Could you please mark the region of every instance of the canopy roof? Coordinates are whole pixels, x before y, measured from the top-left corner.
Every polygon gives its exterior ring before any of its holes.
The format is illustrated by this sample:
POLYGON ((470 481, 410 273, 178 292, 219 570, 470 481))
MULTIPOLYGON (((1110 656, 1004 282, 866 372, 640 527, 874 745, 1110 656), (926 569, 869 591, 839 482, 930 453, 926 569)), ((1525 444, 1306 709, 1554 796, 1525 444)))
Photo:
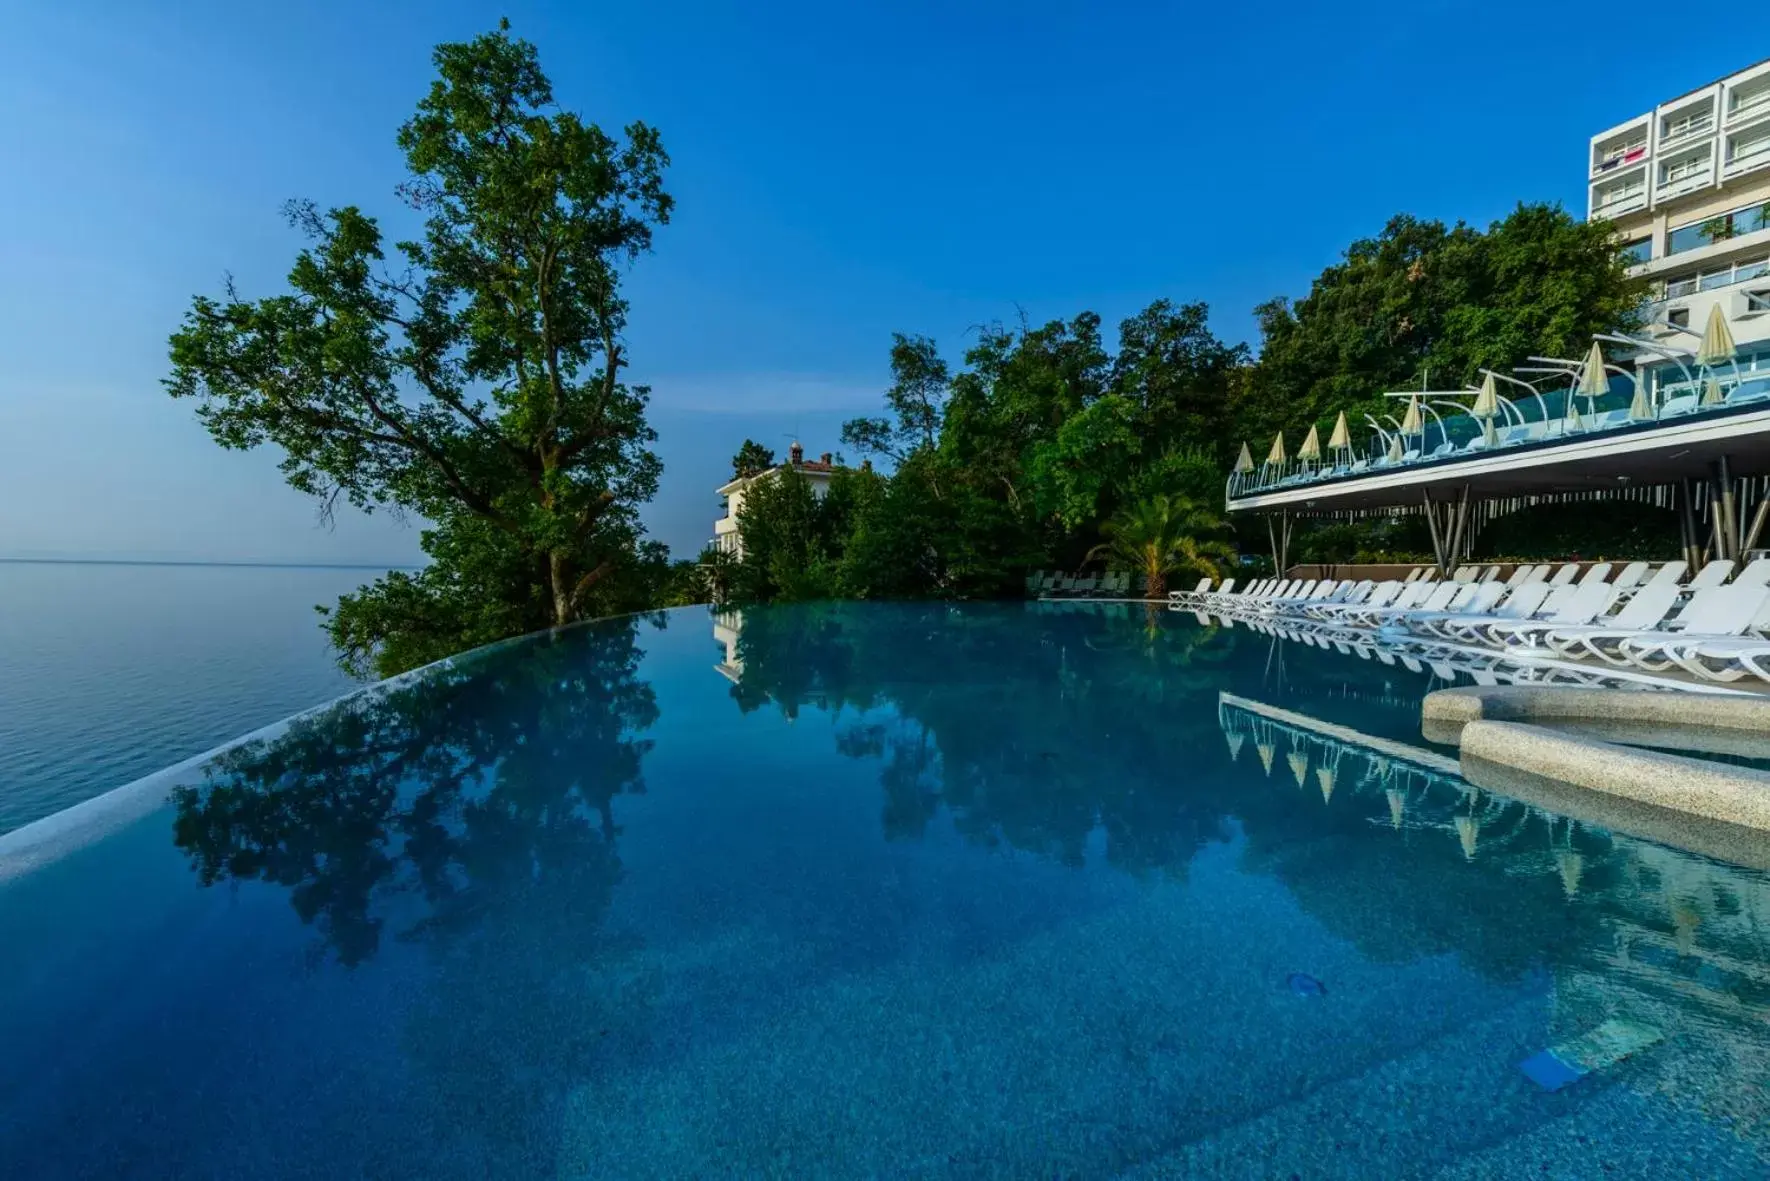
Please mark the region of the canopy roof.
POLYGON ((1712 465, 1725 455, 1735 477, 1770 475, 1770 403, 1760 402, 1664 420, 1649 420, 1604 431, 1557 433, 1535 442, 1338 475, 1306 483, 1232 491, 1226 507, 1231 511, 1274 511, 1283 508, 1304 513, 1419 505, 1424 494, 1445 498, 1467 487, 1472 497, 1497 497, 1655 486, 1687 479, 1708 480, 1712 465))

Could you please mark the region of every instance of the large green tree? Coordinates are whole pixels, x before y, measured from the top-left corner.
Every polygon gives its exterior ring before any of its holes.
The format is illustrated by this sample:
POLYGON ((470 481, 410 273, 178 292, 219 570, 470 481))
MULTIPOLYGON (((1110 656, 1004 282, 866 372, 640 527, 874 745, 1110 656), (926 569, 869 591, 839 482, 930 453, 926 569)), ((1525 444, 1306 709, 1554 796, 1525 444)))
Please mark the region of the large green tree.
POLYGON ((752 477, 776 465, 773 451, 755 440, 746 438, 732 459, 733 478, 752 477))
POLYGON ((627 312, 620 277, 672 211, 662 180, 668 160, 655 129, 636 122, 617 137, 557 105, 533 45, 509 35, 507 23, 494 33, 436 49, 437 80, 397 135, 410 174, 398 193, 423 221, 417 237, 387 247, 378 221, 353 205, 324 210, 303 201, 290 205, 291 221, 311 239, 288 274, 289 291, 262 299, 197 297, 171 342, 170 394, 197 399, 199 416, 217 442, 232 449, 276 445, 289 483, 321 501, 410 512, 431 522, 422 539, 431 564, 420 574, 393 574, 339 601, 328 625, 348 667, 387 674, 481 641, 640 604, 649 592, 636 509, 655 492, 660 469, 645 416, 648 390, 623 381, 627 312))

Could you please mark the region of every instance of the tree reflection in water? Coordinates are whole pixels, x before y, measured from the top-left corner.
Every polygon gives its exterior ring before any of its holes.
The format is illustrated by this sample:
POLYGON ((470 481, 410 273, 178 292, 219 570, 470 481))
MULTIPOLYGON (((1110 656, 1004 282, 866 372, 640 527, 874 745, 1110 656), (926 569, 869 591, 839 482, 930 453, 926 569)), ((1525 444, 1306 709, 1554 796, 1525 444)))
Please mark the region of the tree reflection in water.
POLYGON ((202 784, 177 790, 174 835, 203 884, 257 880, 286 887, 296 911, 345 965, 359 963, 376 953, 393 903, 421 897, 420 917, 401 935, 451 937, 475 927, 487 912, 515 906, 579 934, 596 923, 620 872, 610 800, 619 793, 643 791, 641 762, 651 743, 639 737, 658 717, 653 690, 638 678, 637 618, 511 645, 294 721, 284 734, 231 749, 207 767, 202 784), (557 904, 533 908, 528 896, 543 892, 557 904))
POLYGON ((1108 863, 1130 872, 1180 878, 1205 844, 1241 833, 1241 869, 1277 878, 1301 907, 1375 961, 1401 963, 1452 952, 1493 980, 1516 980, 1542 968, 1616 977, 1616 944, 1664 941, 1690 999, 1770 1015, 1770 937, 1726 915, 1744 912, 1770 922, 1770 886, 1764 875, 1617 836, 1600 827, 1480 792, 1449 774, 1445 805, 1404 804, 1393 776, 1377 776, 1363 755, 1338 765, 1303 738, 1278 732, 1265 774, 1252 749, 1266 738, 1242 725, 1226 744, 1218 694, 1227 689, 1283 703, 1287 709, 1418 745, 1418 702, 1433 684, 1430 675, 1173 617, 1079 604, 1074 609, 810 606, 746 614, 737 640, 744 670, 732 696, 748 711, 772 702, 789 717, 812 705, 837 715, 837 750, 880 762, 883 829, 889 838, 918 838, 943 808, 965 839, 1079 865, 1090 833, 1102 831, 1108 863), (1664 898, 1655 883, 1668 863, 1708 884, 1664 898), (1704 967, 1705 940, 1726 944, 1727 971, 1704 967))
POLYGON ((1197 849, 1222 835, 1223 805, 1202 787, 1210 776, 1174 773, 1176 768, 1201 769, 1188 751, 1214 734, 1214 696, 1235 641, 1210 629, 1169 627, 1131 611, 1057 613, 1030 607, 919 605, 825 604, 775 608, 725 617, 737 626, 742 671, 731 695, 746 713, 771 704, 791 719, 810 706, 838 715, 837 749, 849 756, 880 760, 883 832, 890 838, 916 838, 943 807, 965 839, 987 846, 1003 844, 1076 866, 1091 831, 1104 828, 1108 861, 1127 871, 1183 875, 1197 849))

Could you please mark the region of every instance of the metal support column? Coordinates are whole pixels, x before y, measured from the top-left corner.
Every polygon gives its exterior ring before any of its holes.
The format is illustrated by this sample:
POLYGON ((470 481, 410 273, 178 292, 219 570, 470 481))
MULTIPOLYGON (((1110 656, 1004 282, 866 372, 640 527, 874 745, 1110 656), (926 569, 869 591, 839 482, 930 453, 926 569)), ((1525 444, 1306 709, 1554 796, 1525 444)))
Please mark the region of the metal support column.
POLYGON ((1741 546, 1741 557, 1753 550, 1759 548, 1760 539, 1770 513, 1770 495, 1759 499, 1748 530, 1741 546))
POLYGON ((1291 528, 1288 510, 1280 510, 1276 530, 1271 516, 1267 517, 1269 537, 1275 577, 1283 577, 1286 567, 1291 528))
POLYGON ((1436 507, 1432 500, 1430 491, 1422 492, 1424 511, 1428 525, 1429 533, 1440 575, 1444 576, 1450 574, 1447 566, 1445 546, 1437 518, 1436 507))
POLYGON ((1702 550, 1697 527, 1694 503, 1694 485, 1687 477, 1678 484, 1678 511, 1683 557, 1692 575, 1702 564, 1702 550))
POLYGON ((1465 534, 1469 512, 1469 486, 1465 484, 1461 491, 1452 520, 1448 550, 1451 570, 1461 564, 1464 558, 1465 534))
POLYGON ((1727 458, 1724 454, 1718 461, 1719 507, 1722 524, 1721 535, 1727 550, 1720 556, 1737 559, 1740 555, 1741 532, 1735 490, 1727 458))

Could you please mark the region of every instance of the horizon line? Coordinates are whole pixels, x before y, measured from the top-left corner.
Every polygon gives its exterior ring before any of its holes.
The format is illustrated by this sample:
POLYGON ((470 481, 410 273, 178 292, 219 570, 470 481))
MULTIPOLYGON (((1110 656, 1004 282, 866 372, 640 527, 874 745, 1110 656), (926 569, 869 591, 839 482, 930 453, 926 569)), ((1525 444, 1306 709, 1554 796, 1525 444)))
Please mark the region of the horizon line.
POLYGON ((423 569, 422 564, 398 563, 362 563, 327 561, 215 560, 181 559, 145 559, 82 557, 17 557, 0 555, 0 564, 116 565, 137 566, 285 568, 388 570, 404 570, 423 569))

